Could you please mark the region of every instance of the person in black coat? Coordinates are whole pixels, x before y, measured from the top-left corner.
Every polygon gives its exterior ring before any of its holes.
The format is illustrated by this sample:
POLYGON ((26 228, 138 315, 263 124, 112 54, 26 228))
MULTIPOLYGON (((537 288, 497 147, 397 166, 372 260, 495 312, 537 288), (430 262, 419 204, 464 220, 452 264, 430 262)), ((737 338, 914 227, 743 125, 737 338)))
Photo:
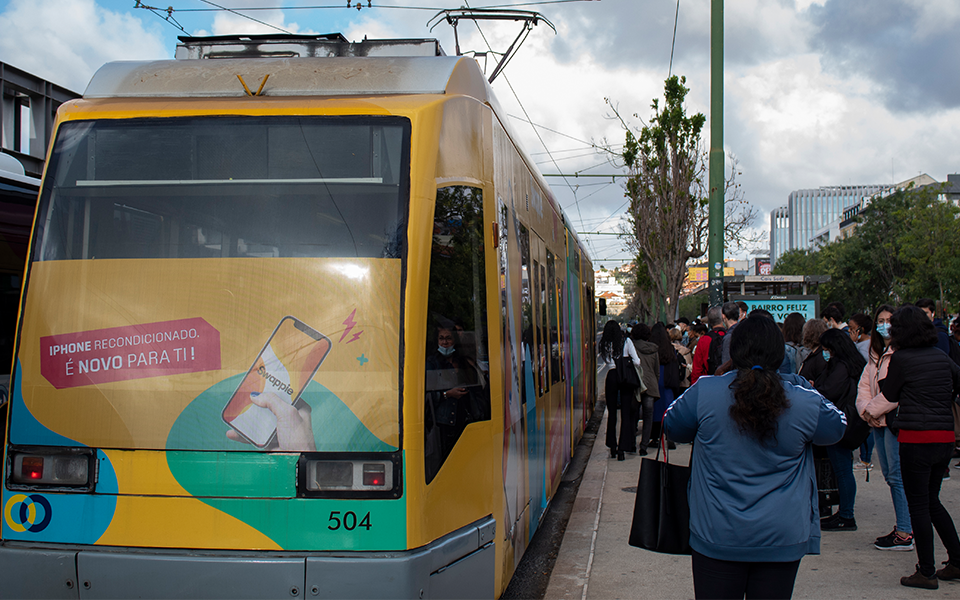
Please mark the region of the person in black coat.
POLYGON ((938 580, 960 579, 960 543, 954 521, 939 499, 943 471, 949 466, 954 447, 952 404, 960 389, 960 369, 946 354, 935 348, 938 338, 936 327, 920 308, 908 304, 892 314, 890 332, 896 352, 891 357, 886 378, 879 382, 880 390, 889 402, 899 403, 899 407, 887 415, 887 427, 898 429, 898 438, 902 479, 914 532, 914 538, 918 561, 916 572, 900 579, 903 586, 938 589, 938 580), (948 553, 948 559, 941 570, 936 570, 933 535, 934 527, 948 553))
MULTIPOLYGON (((855 405, 859 380, 866 362, 848 335, 838 329, 829 329, 820 336, 820 348, 826 367, 817 377, 814 382, 814 388, 846 414, 857 414, 855 405)), ((837 443, 826 447, 828 457, 837 479, 840 504, 837 513, 821 520, 821 530, 842 530, 855 531, 857 528, 854 516, 854 508, 856 493, 856 482, 853 472, 853 452, 837 443)))

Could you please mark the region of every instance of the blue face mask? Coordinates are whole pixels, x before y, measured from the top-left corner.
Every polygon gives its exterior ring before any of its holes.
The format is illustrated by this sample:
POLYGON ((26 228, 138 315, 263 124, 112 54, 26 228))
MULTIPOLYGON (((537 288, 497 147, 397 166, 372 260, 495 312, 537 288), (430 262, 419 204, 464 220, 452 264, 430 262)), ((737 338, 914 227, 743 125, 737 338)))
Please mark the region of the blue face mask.
POLYGON ((831 357, 831 354, 829 350, 824 349, 822 352, 823 357, 825 361, 829 361, 831 357))
POLYGON ((890 338, 890 323, 878 323, 876 327, 877 332, 880 333, 883 338, 890 338))
POLYGON ((455 348, 451 346, 452 347, 447 347, 439 346, 438 349, 439 353, 444 356, 449 356, 453 354, 455 350, 455 348))

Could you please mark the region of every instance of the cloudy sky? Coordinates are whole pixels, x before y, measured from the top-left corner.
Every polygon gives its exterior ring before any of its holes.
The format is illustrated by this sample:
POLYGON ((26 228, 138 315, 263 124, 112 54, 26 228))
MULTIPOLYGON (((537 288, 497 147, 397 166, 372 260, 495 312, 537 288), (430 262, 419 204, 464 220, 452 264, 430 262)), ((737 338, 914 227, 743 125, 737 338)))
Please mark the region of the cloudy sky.
MULTIPOLYGON (((660 95, 669 70, 675 18, 678 14, 672 72, 687 77, 689 112, 709 113, 709 48, 710 0, 679 0, 653 0, 379 0, 358 10, 339 0, 162 0, 163 10, 136 8, 136 0, 0 0, 0 60, 81 93, 99 66, 113 60, 172 58, 178 34, 211 35, 272 32, 275 27, 294 33, 343 33, 348 39, 437 37, 448 54, 454 54, 453 31, 444 23, 431 30, 427 22, 441 9, 497 6, 539 11, 558 28, 556 34, 542 22, 533 31, 493 88, 526 149, 544 173, 614 174, 623 172, 590 144, 621 144, 624 134, 605 101, 607 97, 635 127, 650 116, 650 100, 660 95), (229 7, 262 23, 214 7, 229 7), (174 9, 168 22, 166 6, 174 9)), ((960 4, 955 0, 725 0, 725 150, 738 161, 743 195, 760 213, 757 228, 769 229, 769 211, 783 205, 792 190, 823 186, 891 183, 925 173, 940 181, 960 169, 960 4)), ((552 188, 579 232, 616 231, 625 203, 621 186, 610 179, 550 177, 552 188)), ((461 50, 504 51, 520 30, 513 22, 461 23, 461 50)), ((627 255, 616 236, 585 235, 596 258, 610 267, 627 255)))

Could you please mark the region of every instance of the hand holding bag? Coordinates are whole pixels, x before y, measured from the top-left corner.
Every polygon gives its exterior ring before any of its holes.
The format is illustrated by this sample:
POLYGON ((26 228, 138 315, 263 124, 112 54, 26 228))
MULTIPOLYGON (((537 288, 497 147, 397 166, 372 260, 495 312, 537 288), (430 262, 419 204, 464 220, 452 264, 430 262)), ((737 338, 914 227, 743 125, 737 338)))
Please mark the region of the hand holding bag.
POLYGON ((690 555, 689 509, 687 491, 691 467, 669 463, 665 435, 662 435, 656 459, 642 459, 633 518, 629 539, 629 545, 661 553, 690 555), (660 448, 664 449, 664 462, 659 462, 660 448))

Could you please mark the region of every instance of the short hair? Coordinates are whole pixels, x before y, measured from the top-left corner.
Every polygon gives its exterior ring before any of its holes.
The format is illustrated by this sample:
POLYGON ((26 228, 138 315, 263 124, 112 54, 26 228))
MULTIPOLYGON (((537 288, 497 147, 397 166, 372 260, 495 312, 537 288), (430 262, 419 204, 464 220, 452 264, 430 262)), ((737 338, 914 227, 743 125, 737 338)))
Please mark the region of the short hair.
POLYGON ((697 334, 701 335, 705 335, 708 331, 707 326, 702 323, 698 323, 691 326, 691 331, 697 334))
POLYGON ((636 340, 649 341, 651 336, 651 331, 650 327, 643 323, 638 323, 633 326, 630 336, 632 340, 636 340))
POLYGON ((832 305, 828 305, 821 313, 821 318, 825 319, 831 319, 836 322, 839 323, 843 321, 843 315, 841 311, 832 305))
POLYGON ((774 320, 773 316, 770 312, 766 310, 761 308, 757 308, 752 311, 750 311, 749 316, 760 316, 774 320))
POLYGON ((731 302, 725 302, 722 306, 722 316, 729 320, 734 321, 738 320, 740 315, 740 309, 739 305, 735 302, 729 301, 731 302))
POLYGON ((668 334, 671 342, 678 342, 682 340, 683 334, 677 329, 673 328, 668 330, 668 334))
POLYGON ((707 314, 707 323, 710 328, 714 328, 722 323, 721 314, 721 307, 715 306, 708 309, 707 314))
POLYGON ((906 305, 897 310, 891 317, 890 335, 893 343, 897 349, 934 346, 938 340, 937 329, 922 309, 916 306, 906 305))
POLYGON ((870 333, 873 328, 873 320, 867 315, 863 313, 856 313, 850 317, 849 321, 854 322, 858 328, 862 330, 862 333, 870 333))
POLYGON ((914 303, 917 307, 922 309, 925 308, 930 309, 931 313, 936 314, 936 303, 933 299, 927 298, 920 298, 914 303))
POLYGON ((810 349, 816 348, 819 344, 820 337, 827 328, 826 324, 820 319, 809 319, 804 325, 802 331, 802 337, 803 345, 810 349))
POLYGON ((798 345, 802 345, 802 333, 805 322, 803 315, 798 312, 792 312, 783 320, 783 334, 786 342, 791 342, 798 345))
POLYGON ((736 301, 736 303, 740 310, 741 314, 745 315, 749 313, 749 308, 745 302, 743 301, 736 301))
POLYGON ((843 303, 839 301, 835 301, 827 304, 827 308, 832 307, 836 308, 839 313, 840 313, 841 317, 845 314, 845 308, 843 303))

